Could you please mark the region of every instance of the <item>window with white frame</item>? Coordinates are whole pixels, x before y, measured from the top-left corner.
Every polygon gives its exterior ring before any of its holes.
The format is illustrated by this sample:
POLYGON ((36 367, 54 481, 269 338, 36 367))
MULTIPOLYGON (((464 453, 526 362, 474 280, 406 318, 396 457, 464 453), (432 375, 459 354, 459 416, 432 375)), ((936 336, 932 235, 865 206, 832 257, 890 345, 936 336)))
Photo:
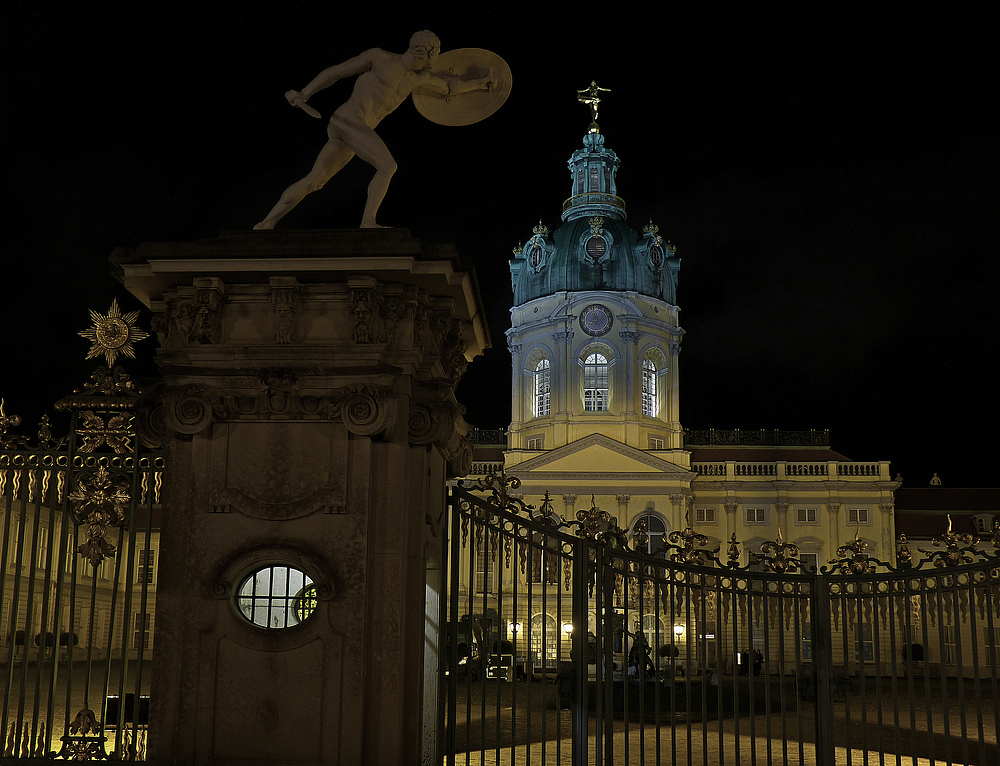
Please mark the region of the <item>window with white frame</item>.
POLYGON ((869 513, 868 509, 858 508, 848 509, 848 522, 851 524, 869 524, 869 513))
POLYGON ((150 649, 151 622, 152 615, 148 613, 145 614, 137 613, 133 615, 133 648, 137 649, 141 648, 150 649))
POLYGON ((37 568, 43 568, 46 566, 47 558, 48 528, 39 527, 37 540, 38 544, 37 549, 37 568))
POLYGON ((150 584, 154 582, 155 564, 155 550, 151 549, 140 549, 137 551, 136 572, 136 582, 150 584))
POLYGON ((857 623, 855 630, 855 659, 867 662, 874 662, 874 653, 873 628, 871 624, 865 623, 857 623))
POLYGON ((533 437, 528 437, 526 440, 526 449, 531 450, 539 450, 543 449, 544 440, 543 436, 535 436, 533 437))
POLYGON ((648 512, 637 517, 633 522, 632 531, 634 548, 639 552, 649 554, 659 554, 663 552, 667 531, 665 523, 657 514, 648 512), (635 545, 635 537, 641 530, 645 530, 646 542, 641 546, 635 545))
POLYGON ((698 523, 711 524, 716 522, 716 512, 714 508, 697 508, 695 511, 695 521, 698 523))
POLYGON ((813 552, 800 552, 799 558, 802 573, 810 573, 818 570, 819 564, 819 557, 817 553, 813 552))
POLYGON ((957 664, 956 634, 956 630, 954 625, 947 624, 942 626, 943 634, 942 652, 944 663, 951 665, 957 664))
POLYGON ((802 632, 800 637, 801 659, 804 661, 812 661, 813 657, 813 649, 811 632, 810 627, 807 623, 802 626, 802 632))
POLYGON ((531 617, 529 643, 533 667, 557 667, 559 647, 559 627, 556 620, 552 615, 540 613, 531 617))
POLYGON ((606 356, 600 353, 592 352, 586 358, 584 362, 584 403, 586 411, 608 411, 609 393, 609 364, 606 356))
POLYGON ((977 514, 972 517, 976 530, 980 534, 988 534, 992 533, 994 526, 994 518, 993 514, 977 514))
POLYGON ((550 415, 551 397, 551 371, 549 359, 543 358, 536 363, 533 373, 533 416, 538 417, 550 415))
POLYGON ((649 449, 656 450, 663 450, 665 447, 665 442, 663 438, 650 436, 649 439, 649 449))
POLYGON ((477 547, 476 551, 475 574, 475 589, 477 593, 489 593, 494 591, 496 582, 497 563, 494 559, 493 552, 489 549, 489 545, 484 542, 477 547))
MULTIPOLYGON (((561 549, 561 543, 558 539, 541 532, 534 532, 531 536, 531 567, 528 577, 529 582, 537 584, 558 584, 563 561, 559 553, 561 549)), ((546 519, 545 523, 550 523, 546 519)))
POLYGON ((654 613, 648 612, 642 615, 642 632, 647 644, 654 650, 665 644, 669 643, 671 634, 667 627, 666 621, 663 615, 658 616, 654 613))
POLYGON ((983 626, 983 633, 984 636, 983 643, 988 666, 996 668, 1000 665, 1000 626, 983 626))
POLYGON ((654 417, 658 415, 657 378, 658 373, 656 364, 652 358, 647 357, 643 360, 641 376, 642 390, 642 414, 648 416, 654 417))
POLYGON ((817 523, 817 509, 813 508, 798 508, 796 512, 796 523, 800 525, 813 525, 817 523))
POLYGON ((745 524, 766 524, 766 509, 761 507, 749 507, 745 509, 745 524))

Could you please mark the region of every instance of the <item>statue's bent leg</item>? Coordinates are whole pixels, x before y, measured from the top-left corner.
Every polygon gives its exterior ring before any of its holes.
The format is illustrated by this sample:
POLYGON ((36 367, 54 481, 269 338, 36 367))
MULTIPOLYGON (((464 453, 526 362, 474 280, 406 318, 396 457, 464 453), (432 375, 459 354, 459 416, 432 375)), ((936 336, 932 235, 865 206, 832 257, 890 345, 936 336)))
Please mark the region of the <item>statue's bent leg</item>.
POLYGON ((377 228, 376 215, 386 193, 390 181, 397 169, 397 164, 385 144, 372 129, 364 125, 344 121, 340 126, 344 135, 349 138, 350 144, 357 156, 375 168, 376 173, 369 185, 366 204, 360 228, 377 228))
POLYGON ((255 230, 272 230, 276 223, 296 206, 307 195, 322 188, 354 155, 354 151, 339 139, 332 139, 322 149, 309 174, 291 185, 284 191, 279 200, 265 218, 254 226, 255 230))

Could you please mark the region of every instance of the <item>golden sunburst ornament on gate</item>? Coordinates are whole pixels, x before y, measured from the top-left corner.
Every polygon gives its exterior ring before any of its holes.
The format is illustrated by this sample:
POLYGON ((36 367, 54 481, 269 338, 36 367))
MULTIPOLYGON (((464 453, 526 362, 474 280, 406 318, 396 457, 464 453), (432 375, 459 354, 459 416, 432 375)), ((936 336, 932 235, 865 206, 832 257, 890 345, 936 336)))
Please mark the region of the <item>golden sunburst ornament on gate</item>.
POLYGON ((111 368, 119 356, 135 358, 134 342, 150 337, 148 333, 134 326, 139 316, 139 310, 122 314, 114 298, 109 311, 103 315, 93 310, 90 311, 93 326, 77 334, 93 342, 85 359, 92 359, 102 355, 111 368))

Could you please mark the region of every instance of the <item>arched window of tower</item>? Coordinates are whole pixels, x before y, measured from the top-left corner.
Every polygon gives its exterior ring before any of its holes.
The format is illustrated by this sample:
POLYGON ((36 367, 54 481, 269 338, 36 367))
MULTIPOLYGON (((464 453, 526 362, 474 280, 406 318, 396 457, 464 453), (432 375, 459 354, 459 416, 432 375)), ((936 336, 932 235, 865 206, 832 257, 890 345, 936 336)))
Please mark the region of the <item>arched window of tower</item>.
POLYGON ((547 358, 540 358, 536 364, 533 373, 533 399, 532 408, 534 417, 540 417, 549 415, 551 403, 551 372, 550 363, 547 358))
POLYGON ((592 352, 587 355, 584 361, 584 411, 608 411, 609 393, 609 365, 607 357, 602 353, 592 352))
POLYGON ((657 376, 656 363, 648 357, 643 360, 642 367, 642 414, 646 416, 655 417, 658 413, 657 380, 657 376))
POLYGON ((651 348, 643 354, 641 366, 641 410, 643 415, 649 417, 660 417, 660 378, 668 369, 666 357, 659 348, 651 348))

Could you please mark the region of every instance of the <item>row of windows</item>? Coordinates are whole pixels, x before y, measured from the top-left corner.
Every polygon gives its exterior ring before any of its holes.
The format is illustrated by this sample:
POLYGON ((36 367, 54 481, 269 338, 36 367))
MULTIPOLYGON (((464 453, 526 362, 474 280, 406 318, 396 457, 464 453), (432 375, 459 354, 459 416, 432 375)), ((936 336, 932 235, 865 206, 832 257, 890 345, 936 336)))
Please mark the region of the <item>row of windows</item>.
MULTIPOLYGON (((135 582, 153 584, 155 575, 155 549, 141 549, 137 550, 134 562, 135 568, 135 582)), ((67 537, 67 554, 63 563, 63 568, 67 574, 72 574, 74 563, 78 561, 79 572, 86 576, 93 576, 93 570, 89 562, 77 553, 76 533, 70 532, 67 537)), ((36 567, 44 570, 48 564, 49 543, 47 527, 37 528, 36 567)), ((12 529, 7 567, 13 569, 16 563, 18 545, 19 521, 15 520, 12 529)), ((114 575, 115 559, 107 558, 98 566, 97 577, 101 580, 110 580, 114 575)), ((30 565, 30 547, 26 546, 22 552, 22 566, 30 565)), ((59 542, 54 542, 54 553, 58 556, 59 542)))
MULTIPOLYGON (((610 366, 607 357, 603 354, 594 352, 587 355, 583 362, 583 398, 585 411, 595 412, 608 410, 610 398, 610 366)), ((550 414, 551 402, 551 366, 548 358, 542 358, 536 363, 532 373, 532 413, 536 418, 550 414)), ((642 394, 642 415, 654 417, 658 414, 658 375, 660 371, 654 359, 648 356, 642 362, 641 376, 642 394)))
MULTIPOLYGON (((744 520, 746 524, 768 524, 767 508, 748 508, 744 512, 744 520)), ((818 512, 816 508, 797 508, 795 522, 801 525, 818 524, 818 512)), ((870 524, 869 510, 861 508, 848 509, 848 515, 847 519, 849 524, 870 524)))
MULTIPOLYGON (((767 524, 767 508, 746 508, 744 514, 744 520, 746 524, 767 524)), ((797 508, 796 513, 796 523, 803 525, 818 524, 818 512, 816 508, 797 508)), ((712 524, 716 522, 716 508, 696 508, 694 522, 701 524, 712 524)), ((868 524, 870 520, 868 509, 848 509, 848 523, 853 524, 868 524)))

